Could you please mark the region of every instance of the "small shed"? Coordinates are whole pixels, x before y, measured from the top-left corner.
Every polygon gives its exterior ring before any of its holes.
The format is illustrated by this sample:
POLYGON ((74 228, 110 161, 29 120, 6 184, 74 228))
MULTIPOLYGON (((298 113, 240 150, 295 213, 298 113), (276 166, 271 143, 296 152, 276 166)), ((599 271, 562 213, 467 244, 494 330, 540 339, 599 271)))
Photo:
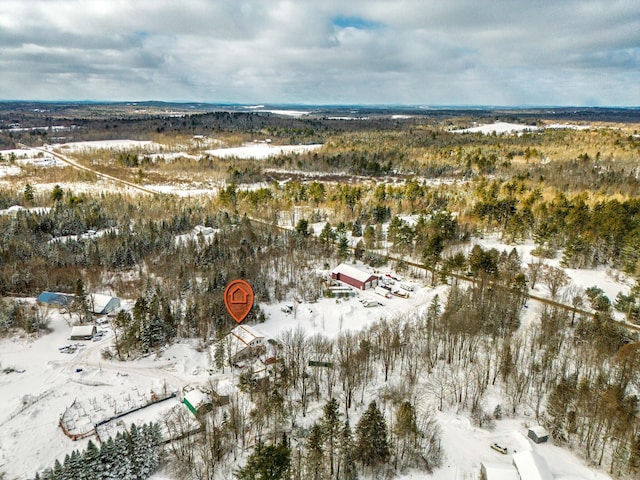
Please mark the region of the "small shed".
POLYGON ((99 315, 106 315, 119 309, 121 305, 121 302, 119 298, 106 295, 98 294, 91 294, 89 297, 89 304, 93 313, 99 315))
POLYGON ((340 281, 360 290, 364 290, 372 288, 378 285, 378 278, 376 275, 349 264, 342 263, 335 268, 331 273, 331 278, 335 280, 340 281))
POLYGON ((95 325, 78 325, 73 327, 72 328, 70 340, 91 340, 95 335, 97 330, 95 325))
POLYGON ((213 406, 210 398, 198 388, 190 390, 184 394, 182 402, 184 403, 194 416, 198 417, 200 415, 212 410, 213 406))
POLYGON ((528 429, 528 436, 531 440, 537 444, 547 442, 549 438, 549 433, 544 427, 540 426, 535 426, 528 429))

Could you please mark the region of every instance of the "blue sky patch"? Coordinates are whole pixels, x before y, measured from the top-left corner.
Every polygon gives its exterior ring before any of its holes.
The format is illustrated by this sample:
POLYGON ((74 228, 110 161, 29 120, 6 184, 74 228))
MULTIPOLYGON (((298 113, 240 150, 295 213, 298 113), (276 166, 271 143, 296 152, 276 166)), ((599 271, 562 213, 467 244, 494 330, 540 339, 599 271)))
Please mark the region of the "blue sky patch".
POLYGON ((362 30, 369 30, 381 28, 383 26, 379 23, 367 20, 361 17, 353 16, 337 16, 332 18, 332 24, 339 28, 354 28, 362 30))

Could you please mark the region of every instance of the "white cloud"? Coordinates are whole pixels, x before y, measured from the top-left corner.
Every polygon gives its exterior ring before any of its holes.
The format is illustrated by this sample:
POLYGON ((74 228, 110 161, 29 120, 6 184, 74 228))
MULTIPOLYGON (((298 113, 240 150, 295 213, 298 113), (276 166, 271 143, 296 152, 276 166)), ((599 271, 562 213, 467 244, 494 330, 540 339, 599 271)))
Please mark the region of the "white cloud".
POLYGON ((546 0, 477 2, 473 0, 396 0, 349 0, 286 0, 183 0, 0 0, 0 94, 4 99, 187 100, 206 101, 338 103, 640 105, 640 93, 636 76, 640 69, 640 4, 635 0, 568 0, 561 2, 546 0))

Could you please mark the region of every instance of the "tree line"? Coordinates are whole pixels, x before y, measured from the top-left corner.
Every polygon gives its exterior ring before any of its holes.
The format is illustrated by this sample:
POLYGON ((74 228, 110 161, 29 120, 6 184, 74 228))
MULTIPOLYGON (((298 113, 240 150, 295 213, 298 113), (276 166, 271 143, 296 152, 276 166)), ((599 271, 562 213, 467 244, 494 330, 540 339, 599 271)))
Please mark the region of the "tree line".
POLYGON ((71 454, 66 455, 63 462, 56 459, 53 467, 35 475, 34 480, 143 480, 150 477, 157 469, 160 464, 162 445, 163 440, 159 423, 149 423, 139 427, 135 424, 131 425, 129 429, 118 433, 115 438, 111 437, 98 446, 90 439, 84 451, 74 450, 71 454))

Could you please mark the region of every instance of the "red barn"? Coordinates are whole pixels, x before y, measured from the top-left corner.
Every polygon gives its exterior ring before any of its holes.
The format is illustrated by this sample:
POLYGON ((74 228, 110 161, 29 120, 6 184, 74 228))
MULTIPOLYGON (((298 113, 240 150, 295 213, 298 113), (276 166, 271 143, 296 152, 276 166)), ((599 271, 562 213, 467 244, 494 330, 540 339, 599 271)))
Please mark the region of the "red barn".
POLYGON ((378 276, 360 269, 355 266, 342 263, 331 272, 332 279, 340 281, 360 290, 364 290, 375 287, 378 283, 378 276))

